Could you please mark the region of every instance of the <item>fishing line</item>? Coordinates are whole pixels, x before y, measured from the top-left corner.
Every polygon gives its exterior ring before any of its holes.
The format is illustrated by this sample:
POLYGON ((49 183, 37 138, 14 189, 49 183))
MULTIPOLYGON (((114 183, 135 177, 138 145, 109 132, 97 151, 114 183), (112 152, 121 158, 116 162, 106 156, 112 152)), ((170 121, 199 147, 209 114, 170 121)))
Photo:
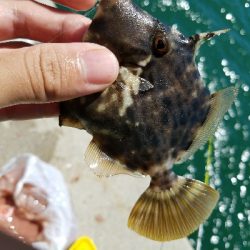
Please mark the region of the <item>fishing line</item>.
MULTIPOLYGON (((209 185, 210 180, 209 169, 212 163, 213 157, 213 137, 209 139, 208 144, 207 157, 205 169, 205 184, 209 185)), ((197 239, 196 250, 201 250, 202 248, 202 239, 204 232, 204 224, 201 224, 198 231, 198 235, 197 239)))

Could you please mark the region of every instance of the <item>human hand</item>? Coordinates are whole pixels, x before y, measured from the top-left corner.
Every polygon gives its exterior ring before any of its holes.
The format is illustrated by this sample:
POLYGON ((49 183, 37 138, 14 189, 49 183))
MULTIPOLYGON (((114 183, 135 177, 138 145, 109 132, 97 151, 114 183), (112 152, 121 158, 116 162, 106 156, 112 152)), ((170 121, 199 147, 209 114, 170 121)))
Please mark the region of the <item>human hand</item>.
MULTIPOLYGON (((91 22, 88 18, 78 15, 57 10, 41 5, 30 0, 10 0, 8 1, 0 1, 0 41, 17 38, 25 38, 39 41, 45 43, 28 47, 20 43, 0 43, 0 121, 12 119, 24 119, 55 116, 59 113, 58 102, 79 97, 103 90, 116 79, 118 72, 118 62, 114 55, 104 47, 95 44, 81 43, 82 37, 87 30, 91 22)), ((87 0, 83 1, 73 0, 57 0, 56 2, 61 3, 76 9, 86 9, 94 5, 95 0, 87 0)))
POLYGON ((16 191, 16 186, 23 174, 25 170, 25 166, 20 164, 18 167, 13 165, 12 169, 8 171, 0 176, 0 231, 4 232, 14 237, 18 237, 28 243, 31 243, 42 239, 42 233, 41 231, 43 219, 39 212, 42 211, 41 207, 46 207, 48 203, 45 192, 38 187, 30 184, 24 184, 20 192, 16 196, 15 189, 16 191))
POLYGON ((32 243, 42 237, 40 230, 41 226, 38 222, 29 220, 22 215, 15 206, 11 203, 9 199, 7 198, 0 197, 0 231, 10 235, 15 238, 18 237, 21 239, 25 239, 25 243, 26 242, 31 244, 32 243))

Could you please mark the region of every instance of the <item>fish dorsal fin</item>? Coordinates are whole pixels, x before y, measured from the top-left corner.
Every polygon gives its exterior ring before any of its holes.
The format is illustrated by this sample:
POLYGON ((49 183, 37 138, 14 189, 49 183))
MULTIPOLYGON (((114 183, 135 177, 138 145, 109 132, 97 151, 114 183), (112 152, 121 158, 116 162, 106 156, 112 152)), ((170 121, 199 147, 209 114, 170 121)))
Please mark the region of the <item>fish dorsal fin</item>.
POLYGON ((237 95, 238 91, 239 90, 235 87, 229 87, 220 91, 219 91, 211 96, 210 103, 210 110, 208 114, 207 118, 202 126, 198 131, 191 145, 188 150, 183 153, 175 163, 179 164, 185 161, 191 156, 202 146, 203 146, 216 131, 219 123, 222 119, 224 115, 230 107, 234 101, 237 95))
POLYGON ((129 169, 128 168, 117 161, 111 158, 103 152, 101 150, 96 143, 92 140, 87 149, 85 155, 85 159, 87 163, 93 172, 99 177, 110 177, 115 175, 124 174, 133 176, 137 177, 141 177, 142 175, 136 172, 134 172, 129 169))

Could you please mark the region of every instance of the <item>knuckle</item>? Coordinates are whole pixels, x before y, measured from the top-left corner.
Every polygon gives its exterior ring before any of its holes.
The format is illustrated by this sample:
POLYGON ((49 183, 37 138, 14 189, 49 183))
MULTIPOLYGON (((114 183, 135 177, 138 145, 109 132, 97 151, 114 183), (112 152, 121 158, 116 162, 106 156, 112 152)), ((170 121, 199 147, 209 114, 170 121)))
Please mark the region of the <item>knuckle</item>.
POLYGON ((48 101, 52 100, 57 97, 60 93, 62 85, 62 78, 63 80, 62 73, 63 73, 60 66, 60 62, 58 52, 52 47, 54 46, 40 46, 40 48, 38 56, 38 65, 40 73, 40 76, 42 83, 41 85, 43 89, 43 94, 46 101, 48 101))

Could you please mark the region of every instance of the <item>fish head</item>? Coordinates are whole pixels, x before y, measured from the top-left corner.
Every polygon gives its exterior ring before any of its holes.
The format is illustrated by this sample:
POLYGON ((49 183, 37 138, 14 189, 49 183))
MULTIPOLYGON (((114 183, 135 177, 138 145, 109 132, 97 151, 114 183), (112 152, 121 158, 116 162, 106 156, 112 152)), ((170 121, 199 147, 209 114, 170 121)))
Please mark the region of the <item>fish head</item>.
POLYGON ((116 56, 121 66, 128 68, 135 74, 144 78, 154 85, 158 83, 168 84, 172 82, 179 82, 180 76, 185 74, 186 82, 197 80, 200 76, 194 61, 195 54, 201 42, 216 35, 216 32, 198 34, 193 36, 187 37, 180 33, 177 29, 164 24, 137 6, 130 0, 101 0, 98 5, 96 14, 90 27, 84 38, 84 42, 93 42, 104 46, 111 50, 116 56))
POLYGON ((151 41, 155 32, 157 20, 137 7, 129 0, 101 0, 97 9, 97 11, 92 23, 84 39, 85 42, 94 42, 109 48, 116 56, 121 66, 135 67, 140 67, 140 63, 148 59, 151 54, 151 41))

